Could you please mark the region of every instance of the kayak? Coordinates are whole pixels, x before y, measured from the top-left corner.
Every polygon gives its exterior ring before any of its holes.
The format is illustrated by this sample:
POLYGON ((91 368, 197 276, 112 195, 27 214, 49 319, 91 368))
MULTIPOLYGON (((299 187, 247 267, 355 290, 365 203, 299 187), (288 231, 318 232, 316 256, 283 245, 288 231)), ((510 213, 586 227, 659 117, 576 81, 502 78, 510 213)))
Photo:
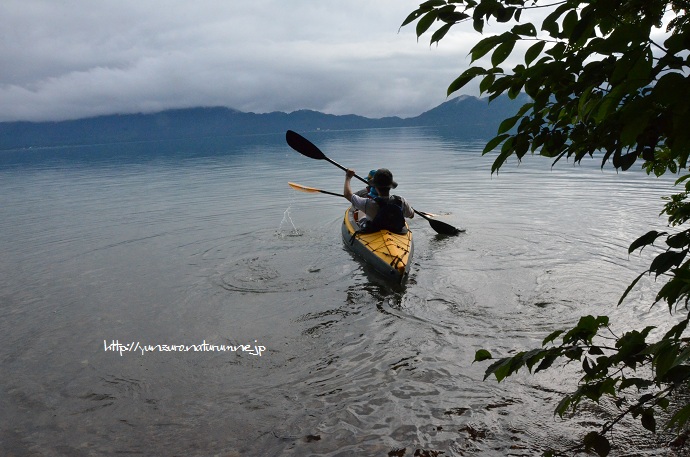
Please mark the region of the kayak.
POLYGON ((406 224, 407 232, 403 234, 397 234, 386 230, 370 233, 356 233, 359 227, 357 223, 361 213, 350 206, 345 213, 342 228, 343 241, 346 247, 352 251, 385 277, 398 282, 402 282, 407 278, 413 255, 413 245, 412 232, 406 224))

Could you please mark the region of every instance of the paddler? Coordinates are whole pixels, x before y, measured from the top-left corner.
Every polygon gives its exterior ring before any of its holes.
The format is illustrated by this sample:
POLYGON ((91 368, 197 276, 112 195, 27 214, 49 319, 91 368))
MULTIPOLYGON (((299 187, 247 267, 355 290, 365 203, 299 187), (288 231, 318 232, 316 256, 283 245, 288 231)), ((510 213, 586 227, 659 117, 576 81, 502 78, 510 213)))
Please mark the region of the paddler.
POLYGON ((406 232, 405 217, 410 218, 414 217, 414 211, 402 197, 390 194, 390 189, 397 187, 397 183, 393 180, 393 174, 386 167, 376 170, 371 181, 371 185, 377 194, 375 198, 364 197, 354 194, 351 189, 351 178, 355 175, 355 171, 351 169, 346 170, 343 195, 353 206, 357 210, 363 211, 367 217, 360 222, 361 232, 373 232, 385 229, 397 233, 402 233, 406 232))
POLYGON ((367 174, 366 180, 368 184, 365 188, 354 193, 361 197, 376 198, 378 195, 375 189, 372 184, 373 178, 377 170, 373 169, 367 174))

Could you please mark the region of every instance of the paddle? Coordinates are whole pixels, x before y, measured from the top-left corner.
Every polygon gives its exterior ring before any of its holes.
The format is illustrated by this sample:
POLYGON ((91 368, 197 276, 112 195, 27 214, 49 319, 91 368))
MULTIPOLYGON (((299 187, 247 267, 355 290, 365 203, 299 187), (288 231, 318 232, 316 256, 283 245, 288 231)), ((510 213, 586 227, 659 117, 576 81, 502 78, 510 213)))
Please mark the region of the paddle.
MULTIPOLYGON (((286 131, 286 140, 289 146, 301 154, 313 159, 320 160, 325 160, 336 166, 345 172, 347 169, 341 165, 327 157, 318 147, 302 136, 291 130, 286 131)), ((438 233, 445 235, 456 235, 464 231, 444 222, 432 219, 422 212, 415 210, 413 211, 428 221, 432 229, 438 233)), ((365 179, 355 174, 355 177, 366 184, 369 184, 365 179)))
MULTIPOLYGON (((340 197, 344 197, 344 195, 315 188, 306 186, 291 182, 288 182, 288 184, 292 189, 303 192, 308 193, 321 193, 340 197)), ((431 218, 438 217, 438 215, 430 213, 418 211, 420 215, 424 215, 431 218)))
POLYGON ((322 190, 316 188, 310 187, 305 186, 290 182, 288 182, 288 185, 295 190, 296 190, 309 193, 321 193, 335 196, 344 197, 344 195, 322 190))

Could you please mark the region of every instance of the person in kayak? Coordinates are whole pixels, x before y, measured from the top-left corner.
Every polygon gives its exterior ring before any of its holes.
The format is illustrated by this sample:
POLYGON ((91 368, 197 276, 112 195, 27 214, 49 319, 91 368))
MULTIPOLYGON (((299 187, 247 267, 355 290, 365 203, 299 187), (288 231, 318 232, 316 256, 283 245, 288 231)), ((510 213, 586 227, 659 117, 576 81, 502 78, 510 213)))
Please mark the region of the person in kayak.
POLYGON ((385 229, 397 233, 402 233, 406 232, 405 218, 414 218, 414 212, 410 205, 400 196, 390 195, 390 189, 397 187, 397 183, 393 180, 393 174, 386 168, 376 170, 371 183, 378 196, 374 198, 362 197, 352 193, 350 182, 356 171, 347 169, 344 187, 344 197, 351 202, 354 208, 363 212, 366 216, 360 224, 361 232, 373 232, 385 229))
POLYGON ((375 169, 370 171, 366 178, 368 184, 365 188, 355 192, 355 195, 362 197, 375 198, 379 196, 375 189, 372 185, 372 181, 375 174, 377 170, 375 169))

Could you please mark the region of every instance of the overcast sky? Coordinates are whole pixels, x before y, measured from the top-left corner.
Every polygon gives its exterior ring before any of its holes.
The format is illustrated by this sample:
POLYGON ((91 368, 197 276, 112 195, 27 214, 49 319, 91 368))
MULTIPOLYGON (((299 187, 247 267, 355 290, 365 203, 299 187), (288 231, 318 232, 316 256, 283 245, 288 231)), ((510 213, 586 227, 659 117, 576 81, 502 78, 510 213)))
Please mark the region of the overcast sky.
MULTIPOLYGON (((430 34, 417 41, 412 24, 399 31, 399 26, 420 0, 42 0, 1 0, 0 9, 0 121, 25 120, 60 120, 114 113, 147 112, 194 106, 225 106, 256 113, 310 109, 336 114, 357 114, 372 117, 391 116, 412 117, 445 101, 446 88, 469 64, 468 51, 480 36, 472 32, 453 31, 439 46, 429 46, 430 34)), ((476 85, 463 92, 478 96, 476 85)))

